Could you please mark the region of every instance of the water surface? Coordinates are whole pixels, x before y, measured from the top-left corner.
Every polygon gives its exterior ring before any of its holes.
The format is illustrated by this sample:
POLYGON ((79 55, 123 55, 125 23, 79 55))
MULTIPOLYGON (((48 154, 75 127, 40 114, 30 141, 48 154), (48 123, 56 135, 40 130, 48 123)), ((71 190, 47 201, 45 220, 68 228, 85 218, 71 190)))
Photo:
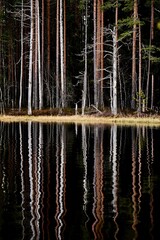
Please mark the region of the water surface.
POLYGON ((159 139, 160 133, 160 128, 144 127, 122 127, 114 125, 108 126, 95 126, 70 124, 66 124, 20 123, 6 123, 0 122, 0 239, 13 239, 17 240, 22 239, 31 239, 35 240, 42 239, 88 240, 92 239, 105 240, 120 239, 124 240, 139 239, 160 239, 160 230, 159 226, 160 212, 160 143, 159 139))

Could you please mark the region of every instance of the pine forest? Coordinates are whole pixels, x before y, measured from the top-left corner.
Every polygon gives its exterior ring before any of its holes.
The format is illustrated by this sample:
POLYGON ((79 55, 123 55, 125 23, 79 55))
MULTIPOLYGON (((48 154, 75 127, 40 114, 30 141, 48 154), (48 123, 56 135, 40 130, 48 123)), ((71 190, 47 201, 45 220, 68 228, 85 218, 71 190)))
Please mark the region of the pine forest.
POLYGON ((0 0, 0 108, 1 114, 5 113, 8 109, 15 110, 20 114, 25 110, 28 115, 32 115, 34 111, 40 112, 46 110, 57 110, 57 113, 62 113, 67 109, 73 109, 75 113, 85 114, 92 109, 99 112, 107 111, 114 115, 127 110, 141 113, 149 111, 158 112, 160 107, 160 9, 159 0, 68 0, 0 0))

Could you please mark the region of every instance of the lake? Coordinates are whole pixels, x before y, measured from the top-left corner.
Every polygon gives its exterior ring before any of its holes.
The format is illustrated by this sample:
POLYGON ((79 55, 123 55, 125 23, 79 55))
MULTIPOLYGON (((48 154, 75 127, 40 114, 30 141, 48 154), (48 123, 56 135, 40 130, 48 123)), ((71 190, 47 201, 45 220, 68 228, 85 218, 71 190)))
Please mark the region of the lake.
POLYGON ((156 127, 136 126, 98 125, 89 125, 42 123, 8 123, 0 122, 0 239, 25 240, 31 239, 36 240, 40 239, 49 240, 60 239, 69 240, 89 240, 96 239, 100 240, 113 239, 117 240, 146 239, 160 239, 160 227, 159 223, 160 217, 160 128, 156 127))

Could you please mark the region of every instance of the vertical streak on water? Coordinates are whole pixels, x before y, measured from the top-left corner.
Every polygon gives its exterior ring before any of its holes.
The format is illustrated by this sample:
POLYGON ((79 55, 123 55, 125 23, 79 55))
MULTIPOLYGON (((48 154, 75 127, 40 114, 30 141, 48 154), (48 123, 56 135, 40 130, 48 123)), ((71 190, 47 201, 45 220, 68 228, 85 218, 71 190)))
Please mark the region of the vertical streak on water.
POLYGON ((33 126, 33 138, 32 144, 33 148, 32 157, 33 175, 33 191, 34 211, 34 223, 35 235, 35 239, 38 239, 39 231, 39 222, 38 218, 39 210, 39 194, 40 194, 38 190, 39 186, 38 185, 38 174, 39 176, 38 169, 38 139, 39 141, 38 134, 38 123, 34 123, 33 126))
POLYGON ((85 227, 89 219, 87 213, 87 199, 88 195, 87 182, 87 147, 86 132, 86 125, 82 124, 82 145, 83 157, 84 171, 83 186, 84 190, 83 201, 83 207, 85 214, 87 218, 87 220, 85 222, 85 227))
POLYGON ((63 239, 63 231, 65 226, 64 217, 66 213, 66 205, 65 201, 66 201, 65 197, 66 191, 66 138, 65 127, 66 126, 62 125, 60 136, 60 162, 57 161, 56 182, 56 200, 57 206, 56 211, 56 215, 55 217, 57 222, 56 231, 57 239, 59 240, 63 239))
MULTIPOLYGON (((151 179, 152 175, 151 177, 152 172, 151 169, 150 170, 150 177, 149 175, 150 183, 150 219, 151 223, 150 232, 150 238, 153 239, 154 239, 153 235, 152 231, 153 233, 154 223, 153 212, 154 206, 153 208, 154 204, 153 191, 153 181, 151 179)), ((150 163, 151 161, 151 166, 149 167, 151 168, 154 161, 154 139, 153 132, 153 128, 151 128, 151 159, 150 163)))
POLYGON ((99 151, 101 151, 101 149, 103 137, 102 138, 103 133, 102 129, 99 127, 95 126, 94 129, 94 177, 93 182, 94 194, 94 198, 93 209, 92 211, 95 218, 95 221, 92 226, 92 230, 94 234, 94 239, 103 239, 102 231, 104 220, 104 204, 103 199, 104 201, 103 190, 103 153, 99 151), (100 136, 98 135, 100 129, 102 132, 100 136))
POLYGON ((21 174, 21 184, 22 188, 21 193, 22 201, 21 205, 22 209, 22 240, 23 240, 25 236, 24 235, 25 231, 24 226, 25 215, 24 214, 25 210, 24 203, 25 196, 24 198, 24 176, 23 163, 24 165, 23 161, 24 161, 23 157, 23 153, 22 138, 22 127, 20 122, 19 125, 19 132, 20 140, 19 138, 20 144, 20 154, 21 162, 20 166, 21 174))
POLYGON ((118 178, 119 174, 118 171, 117 154, 117 125, 112 125, 111 128, 111 150, 109 151, 112 151, 112 174, 113 172, 112 179, 112 184, 113 182, 112 188, 112 192, 113 198, 112 203, 113 205, 114 221, 116 228, 115 235, 114 233, 114 238, 117 239, 117 236, 119 231, 119 227, 117 222, 118 212, 118 178))
POLYGON ((142 129, 141 127, 138 127, 139 136, 138 141, 138 190, 139 188, 138 196, 138 200, 139 214, 141 209, 141 205, 142 189, 142 184, 141 180, 142 174, 142 143, 143 145, 142 140, 143 140, 142 129))
POLYGON ((42 185, 41 178, 41 168, 42 158, 43 148, 43 144, 42 127, 42 123, 39 123, 39 130, 38 147, 38 154, 37 171, 37 199, 36 203, 37 209, 36 213, 37 217, 37 239, 40 239, 40 205, 41 193, 40 186, 42 185))
POLYGON ((132 196, 133 212, 133 220, 132 229, 134 230, 135 234, 134 240, 135 238, 136 240, 138 235, 137 230, 137 203, 136 196, 137 198, 136 182, 136 149, 135 130, 133 127, 132 132, 132 174, 131 172, 132 176, 132 192, 133 190, 132 196))
POLYGON ((30 202, 31 214, 32 218, 30 222, 31 229, 32 231, 32 235, 31 239, 35 240, 35 231, 33 222, 34 218, 34 201, 33 196, 34 194, 33 189, 34 191, 33 186, 33 173, 32 156, 32 133, 31 129, 32 125, 30 120, 28 123, 28 153, 29 169, 29 174, 30 190, 30 202))
POLYGON ((57 224, 55 228, 56 239, 58 239, 58 235, 59 223, 58 217, 60 209, 59 211, 59 165, 60 159, 59 161, 60 155, 59 157, 60 142, 59 137, 60 139, 59 126, 57 123, 56 128, 56 210, 55 219, 57 224))

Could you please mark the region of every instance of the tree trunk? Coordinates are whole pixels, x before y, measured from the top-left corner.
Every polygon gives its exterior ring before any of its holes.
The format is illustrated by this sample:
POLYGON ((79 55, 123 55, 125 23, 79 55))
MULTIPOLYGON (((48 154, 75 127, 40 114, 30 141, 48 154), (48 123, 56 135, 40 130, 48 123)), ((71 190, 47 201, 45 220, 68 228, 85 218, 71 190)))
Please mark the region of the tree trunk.
POLYGON ((64 104, 65 108, 67 106, 66 91, 67 91, 66 86, 66 63, 67 65, 66 60, 67 60, 66 57, 66 53, 67 55, 66 50, 67 50, 66 47, 66 0, 64 0, 64 6, 63 4, 64 8, 63 6, 64 11, 63 9, 64 15, 64 104))
POLYGON ((33 12, 33 8, 34 8, 33 4, 33 0, 30 0, 30 41, 29 58, 29 71, 28 88, 28 115, 31 115, 32 113, 32 71, 33 65, 32 67, 33 61, 32 61, 33 59, 33 39, 34 29, 33 12))
POLYGON ((44 0, 42 0, 42 28, 41 32, 42 30, 41 37, 41 69, 42 67, 41 71, 42 83, 41 89, 42 87, 42 107, 43 105, 43 88, 44 74, 44 35, 45 37, 44 28, 44 5, 45 7, 44 2, 44 0))
POLYGON ((88 33, 87 35, 88 31, 88 9, 87 11, 88 5, 88 0, 86 0, 85 9, 85 18, 84 22, 85 26, 85 54, 84 52, 85 66, 84 77, 83 86, 82 101, 82 115, 84 115, 84 111, 86 106, 87 88, 87 43, 88 33))
POLYGON ((116 27, 114 27, 113 34, 113 105, 112 114, 115 115, 117 114, 117 46, 116 31, 116 27))
POLYGON ((96 26, 97 12, 97 2, 98 1, 94 0, 93 11, 93 20, 94 26, 93 41, 93 50, 94 58, 93 56, 94 66, 94 104, 97 108, 98 107, 98 103, 97 88, 97 65, 96 58, 97 60, 96 56, 97 52, 96 54, 97 44, 97 30, 96 26))
POLYGON ((60 85, 59 82, 59 0, 57 0, 57 4, 56 17, 56 107, 58 108, 60 105, 59 101, 60 101, 59 85, 60 85))
POLYGON ((41 52, 40 39, 40 21, 39 6, 39 0, 35 0, 37 1, 37 41, 38 41, 37 45, 39 46, 37 46, 38 50, 37 48, 38 52, 38 74, 39 82, 38 80, 39 91, 39 95, 38 93, 39 98, 39 102, 38 104, 39 110, 41 110, 43 106, 43 90, 42 85, 43 85, 42 81, 42 77, 41 66, 42 66, 41 61, 41 54, 40 50, 41 52))
POLYGON ((131 108, 134 109, 135 109, 135 102, 136 86, 136 38, 137 30, 137 26, 136 22, 138 17, 138 13, 137 0, 134 0, 134 15, 133 19, 134 23, 133 28, 133 38, 132 55, 132 91, 131 108))
POLYGON ((142 109, 142 54, 141 39, 141 27, 139 22, 139 113, 141 113, 142 109))
POLYGON ((50 73, 50 43, 51 45, 50 34, 51 31, 50 26, 50 0, 47 0, 47 40, 48 38, 47 47, 47 80, 49 85, 50 73))
MULTIPOLYGON (((150 32, 149 47, 153 46, 152 45, 152 43, 154 39, 154 0, 151 0, 151 17, 150 32)), ((149 91, 150 76, 151 66, 151 51, 149 50, 148 68, 147 77, 146 95, 146 108, 148 108, 149 91)), ((152 105, 153 101, 152 96, 153 96, 151 91, 151 107, 153 107, 152 105)), ((153 79, 154 78, 152 75, 151 79, 152 77, 152 80, 151 85, 153 81, 153 79)), ((153 85, 152 87, 152 92, 153 90, 153 85)))
POLYGON ((61 71, 61 105, 63 109, 65 106, 64 90, 64 34, 63 25, 64 27, 63 22, 63 7, 62 0, 60 0, 60 55, 61 71))
MULTIPOLYGON (((104 13, 102 9, 101 12, 101 39, 100 43, 101 41, 101 46, 100 50, 101 54, 101 74, 100 89, 100 107, 103 108, 104 108, 103 92, 103 87, 104 71, 104 13)), ((102 7, 104 3, 104 0, 102 0, 101 3, 102 7)))

